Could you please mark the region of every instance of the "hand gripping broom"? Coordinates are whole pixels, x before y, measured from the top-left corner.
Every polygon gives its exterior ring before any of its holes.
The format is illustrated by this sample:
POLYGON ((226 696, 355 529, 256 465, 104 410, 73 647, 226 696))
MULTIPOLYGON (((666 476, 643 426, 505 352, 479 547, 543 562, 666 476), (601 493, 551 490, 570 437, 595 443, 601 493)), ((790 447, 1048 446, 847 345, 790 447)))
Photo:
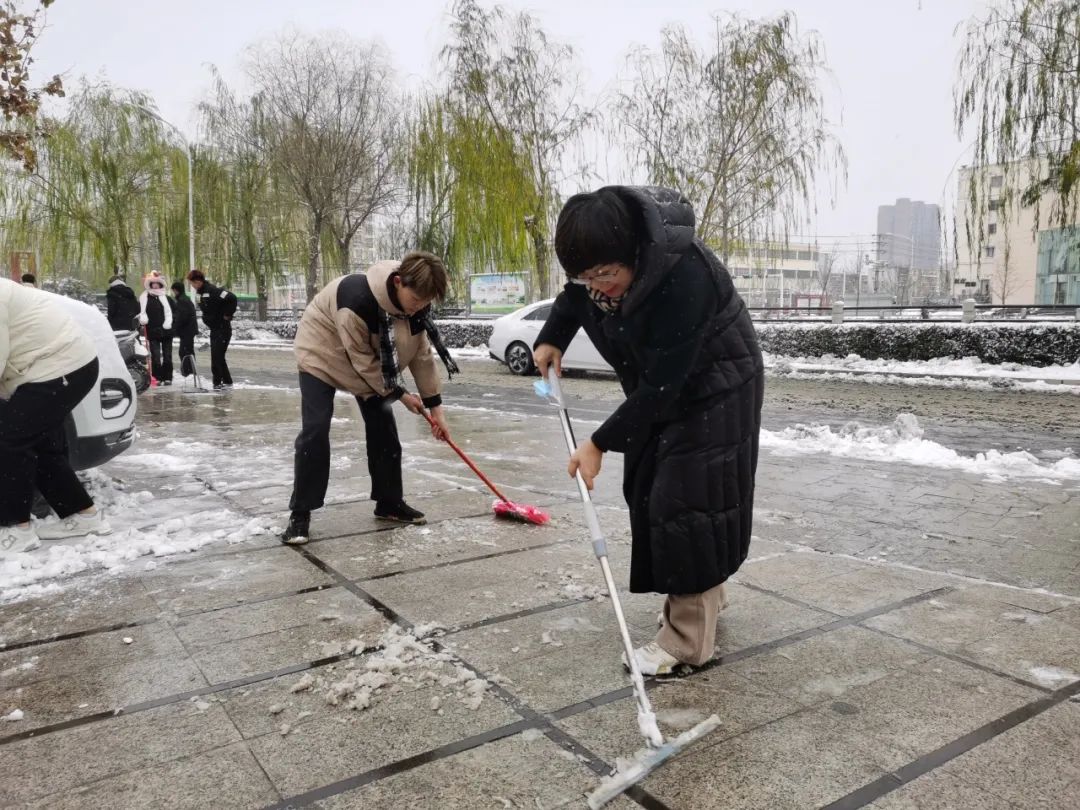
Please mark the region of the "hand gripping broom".
MULTIPOLYGON (((588 806, 594 810, 601 807, 641 780, 672 757, 720 725, 720 720, 715 713, 691 729, 666 742, 659 730, 636 658, 621 604, 608 561, 606 543, 585 481, 578 471, 576 480, 595 554, 600 565, 615 614, 638 706, 637 717, 639 730, 645 739, 647 747, 636 755, 632 762, 604 779, 588 799, 588 806)), ((572 455, 576 448, 576 442, 562 394, 559 380, 553 367, 549 367, 547 382, 537 381, 534 385, 537 393, 558 407, 562 430, 568 451, 572 455)))

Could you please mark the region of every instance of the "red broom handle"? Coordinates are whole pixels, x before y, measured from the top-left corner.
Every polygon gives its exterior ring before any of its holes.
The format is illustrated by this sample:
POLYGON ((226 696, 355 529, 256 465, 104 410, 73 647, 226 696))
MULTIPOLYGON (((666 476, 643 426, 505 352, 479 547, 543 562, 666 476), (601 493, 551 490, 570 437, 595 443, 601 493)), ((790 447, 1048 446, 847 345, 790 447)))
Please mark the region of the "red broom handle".
MULTIPOLYGON (((512 503, 498 489, 495 485, 470 459, 452 439, 447 436, 444 440, 461 458, 469 467, 491 490, 501 501, 508 503, 512 503)), ((419 411, 433 428, 438 426, 426 410, 419 411)))

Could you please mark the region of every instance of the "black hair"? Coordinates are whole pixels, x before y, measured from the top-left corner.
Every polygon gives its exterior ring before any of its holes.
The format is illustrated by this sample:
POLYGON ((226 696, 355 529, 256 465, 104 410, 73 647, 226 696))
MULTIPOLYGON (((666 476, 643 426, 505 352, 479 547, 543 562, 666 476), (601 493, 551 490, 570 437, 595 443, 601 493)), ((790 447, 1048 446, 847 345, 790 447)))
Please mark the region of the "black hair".
POLYGON ((185 292, 185 288, 184 284, 180 281, 176 281, 172 283, 171 288, 172 290, 178 292, 183 293, 185 292))
POLYGON ((567 201, 560 212, 555 233, 555 249, 558 259, 569 276, 575 277, 597 266, 618 263, 634 268, 637 260, 639 236, 638 222, 630 206, 613 189, 603 188, 598 191, 576 194, 567 201))
POLYGON ((36 276, 32 273, 24 273, 21 278, 21 281, 24 283, 36 284, 36 276))

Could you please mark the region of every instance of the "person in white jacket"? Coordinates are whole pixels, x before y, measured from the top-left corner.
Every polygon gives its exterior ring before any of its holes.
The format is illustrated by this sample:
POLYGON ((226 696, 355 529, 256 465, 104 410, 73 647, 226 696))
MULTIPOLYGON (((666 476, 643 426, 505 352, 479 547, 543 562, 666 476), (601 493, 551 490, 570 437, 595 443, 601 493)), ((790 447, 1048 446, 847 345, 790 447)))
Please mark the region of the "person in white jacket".
POLYGON ((173 331, 173 304, 167 293, 165 280, 158 271, 154 271, 144 278, 144 291, 139 299, 140 307, 139 322, 146 330, 151 358, 151 372, 154 379, 161 385, 170 385, 173 377, 172 347, 173 331))
POLYGON ((68 414, 92 389, 98 378, 98 360, 94 343, 65 311, 56 296, 0 278, 0 557, 28 551, 40 546, 39 538, 50 539, 108 533, 110 529, 74 472, 66 454, 63 425, 68 414), (35 486, 57 514, 61 521, 35 529, 30 520, 35 486))

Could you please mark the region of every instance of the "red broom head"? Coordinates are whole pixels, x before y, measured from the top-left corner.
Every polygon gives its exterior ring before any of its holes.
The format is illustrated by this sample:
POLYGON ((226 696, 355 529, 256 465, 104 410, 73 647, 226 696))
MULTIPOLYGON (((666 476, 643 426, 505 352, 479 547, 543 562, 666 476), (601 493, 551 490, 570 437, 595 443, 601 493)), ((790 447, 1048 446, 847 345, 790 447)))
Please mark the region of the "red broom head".
POLYGON ((535 506, 515 503, 501 500, 494 502, 493 507, 494 514, 499 517, 537 525, 543 525, 550 521, 550 517, 547 513, 535 506))

